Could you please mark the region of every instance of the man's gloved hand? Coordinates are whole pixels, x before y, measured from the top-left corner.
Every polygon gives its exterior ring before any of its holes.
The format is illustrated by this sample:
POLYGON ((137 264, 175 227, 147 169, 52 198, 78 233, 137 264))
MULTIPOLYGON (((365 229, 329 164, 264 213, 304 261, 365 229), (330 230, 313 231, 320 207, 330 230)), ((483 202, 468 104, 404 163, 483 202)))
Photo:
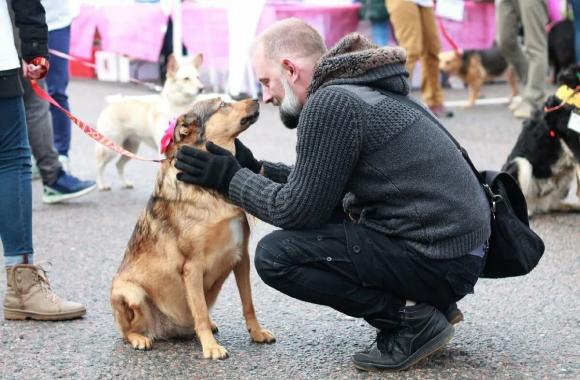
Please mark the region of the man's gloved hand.
POLYGON ((234 156, 228 151, 211 142, 206 143, 207 152, 185 145, 180 148, 176 156, 177 160, 174 166, 182 172, 177 174, 177 179, 184 182, 212 189, 216 189, 222 193, 227 195, 230 183, 234 175, 242 168, 234 156))
POLYGON ((258 175, 262 167, 262 165, 259 161, 255 159, 250 149, 245 146, 240 140, 236 138, 235 141, 235 151, 236 149, 235 157, 239 163, 243 168, 247 168, 258 175))

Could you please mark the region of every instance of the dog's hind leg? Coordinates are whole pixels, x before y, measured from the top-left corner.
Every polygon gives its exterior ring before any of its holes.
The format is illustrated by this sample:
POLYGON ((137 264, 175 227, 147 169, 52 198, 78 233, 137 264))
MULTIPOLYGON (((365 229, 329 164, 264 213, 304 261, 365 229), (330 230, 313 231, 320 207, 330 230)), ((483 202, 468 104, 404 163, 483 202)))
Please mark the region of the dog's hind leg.
MULTIPOLYGON (((132 183, 125 178, 124 172, 125 164, 132 159, 126 156, 121 155, 118 160, 116 164, 117 172, 120 180, 124 189, 131 189, 134 187, 132 183)), ((123 143, 123 148, 133 153, 137 152, 139 145, 139 139, 129 138, 123 143)))
POLYGON ((111 292, 111 303, 114 317, 123 336, 135 349, 146 350, 152 348, 153 341, 152 334, 153 317, 149 306, 146 300, 147 295, 141 287, 131 282, 125 281, 115 280, 111 292))
POLYGON ((211 329, 211 325, 207 303, 206 303, 203 280, 203 265, 197 262, 187 261, 183 268, 183 276, 185 285, 187 302, 193 317, 195 325, 195 332, 201 343, 203 351, 204 358, 219 359, 224 359, 228 357, 228 353, 226 349, 217 343, 214 337, 211 329))
POLYGON ((250 259, 248 250, 249 230, 249 226, 246 224, 245 228, 248 230, 245 234, 245 239, 243 247, 241 260, 236 265, 233 269, 242 304, 244 317, 246 321, 246 326, 251 337, 254 342, 263 343, 273 343, 276 339, 273 333, 268 330, 261 327, 256 317, 251 293, 250 270, 250 259))
POLYGON ((97 178, 97 186, 100 191, 107 191, 111 189, 111 185, 106 182, 104 174, 105 169, 107 164, 115 157, 116 153, 105 147, 99 144, 97 144, 95 148, 95 154, 97 166, 98 173, 97 178))

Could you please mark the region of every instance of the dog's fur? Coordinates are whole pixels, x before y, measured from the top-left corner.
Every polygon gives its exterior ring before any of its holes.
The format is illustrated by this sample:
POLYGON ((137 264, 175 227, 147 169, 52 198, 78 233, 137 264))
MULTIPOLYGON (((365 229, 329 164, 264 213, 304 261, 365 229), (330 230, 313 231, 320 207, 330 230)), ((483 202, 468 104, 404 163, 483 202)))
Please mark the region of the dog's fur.
POLYGON ((256 318, 251 294, 250 279, 250 259, 248 251, 249 227, 243 210, 226 201, 218 192, 187 184, 176 180, 175 155, 180 145, 189 144, 204 150, 206 141, 211 141, 233 152, 235 137, 257 120, 259 105, 256 101, 246 100, 231 104, 215 99, 197 102, 190 111, 178 118, 172 141, 166 152, 167 158, 161 165, 154 192, 149 201, 146 209, 139 219, 129 242, 122 262, 113 282, 110 296, 114 317, 122 335, 136 349, 150 349, 154 339, 186 336, 195 333, 201 342, 204 358, 222 359, 228 356, 227 350, 217 343, 212 333, 218 329, 209 316, 209 310, 214 303, 223 284, 230 273, 234 272, 242 303, 247 328, 253 341, 263 343, 275 342, 275 335, 261 327, 256 318))
POLYGON ((518 182, 526 199, 529 215, 554 211, 563 211, 580 210, 578 206, 563 202, 570 190, 572 182, 577 175, 577 165, 572 153, 567 145, 548 124, 544 119, 542 111, 538 111, 531 118, 524 121, 522 130, 514 147, 502 169, 512 175, 518 182))
POLYGON ((468 88, 468 102, 467 107, 473 107, 480 94, 482 85, 486 82, 506 74, 507 78, 512 90, 509 100, 509 102, 518 94, 517 79, 514 68, 510 66, 498 47, 495 46, 485 50, 466 50, 462 52, 450 51, 441 52, 439 55, 439 69, 445 73, 459 77, 468 88))
MULTIPOLYGON (((141 141, 159 152, 159 143, 171 119, 184 113, 189 109, 203 89, 203 85, 199 78, 199 70, 203 61, 203 56, 199 54, 192 58, 184 58, 178 62, 173 56, 169 57, 167 76, 162 92, 158 95, 131 96, 112 101, 101 113, 97 122, 97 129, 106 136, 129 151, 136 153, 141 141)), ((96 148, 96 159, 98 172, 97 185, 100 190, 110 190, 110 185, 105 181, 104 174, 107 163, 117 156, 115 152, 97 143, 96 148)), ((116 164, 118 175, 124 188, 132 188, 133 184, 125 179, 124 172, 125 165, 131 159, 125 156, 120 156, 116 164)))
MULTIPOLYGON (((503 168, 518 180, 527 199, 529 214, 554 211, 580 211, 580 205, 565 203, 561 201, 568 195, 572 181, 576 179, 577 188, 576 195, 580 200, 580 134, 568 128, 569 119, 575 107, 569 104, 564 104, 561 108, 548 111, 537 111, 531 119, 525 121, 522 131, 503 168)), ((558 78, 559 84, 574 88, 580 87, 580 79, 577 75, 580 71, 580 65, 574 65, 562 71, 558 78)), ((549 109, 561 105, 563 101, 552 94, 543 105, 549 109)))

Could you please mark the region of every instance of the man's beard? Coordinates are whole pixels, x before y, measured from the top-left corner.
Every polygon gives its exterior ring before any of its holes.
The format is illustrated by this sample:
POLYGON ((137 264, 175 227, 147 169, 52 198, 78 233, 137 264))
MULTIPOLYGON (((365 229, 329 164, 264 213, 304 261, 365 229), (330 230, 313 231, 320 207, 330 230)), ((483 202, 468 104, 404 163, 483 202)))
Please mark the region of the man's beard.
POLYGON ((298 126, 299 118, 302 108, 302 106, 299 101, 298 98, 292 90, 288 82, 285 78, 282 78, 281 81, 285 93, 284 98, 280 105, 279 112, 280 118, 284 125, 289 129, 294 129, 298 126))

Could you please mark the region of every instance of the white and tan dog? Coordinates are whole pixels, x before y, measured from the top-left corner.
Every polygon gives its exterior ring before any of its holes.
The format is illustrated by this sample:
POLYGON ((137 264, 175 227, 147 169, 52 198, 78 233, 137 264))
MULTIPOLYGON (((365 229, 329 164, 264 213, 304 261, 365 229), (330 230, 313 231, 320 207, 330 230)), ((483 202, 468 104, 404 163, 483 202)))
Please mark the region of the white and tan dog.
MULTIPOLYGON (((159 143, 171 119, 187 112, 203 90, 203 85, 199 78, 200 74, 199 70, 203 62, 202 53, 192 58, 184 58, 178 61, 172 56, 169 57, 167 69, 167 78, 161 94, 151 95, 122 97, 112 101, 101 113, 97 122, 97 129, 106 136, 129 151, 135 153, 142 142, 159 152, 159 143)), ((106 164, 118 155, 102 145, 96 144, 96 159, 98 171, 97 182, 99 190, 110 190, 110 185, 105 181, 104 174, 106 164)), ((124 176, 124 168, 130 158, 121 155, 116 164, 118 174, 124 189, 134 187, 124 176)))

